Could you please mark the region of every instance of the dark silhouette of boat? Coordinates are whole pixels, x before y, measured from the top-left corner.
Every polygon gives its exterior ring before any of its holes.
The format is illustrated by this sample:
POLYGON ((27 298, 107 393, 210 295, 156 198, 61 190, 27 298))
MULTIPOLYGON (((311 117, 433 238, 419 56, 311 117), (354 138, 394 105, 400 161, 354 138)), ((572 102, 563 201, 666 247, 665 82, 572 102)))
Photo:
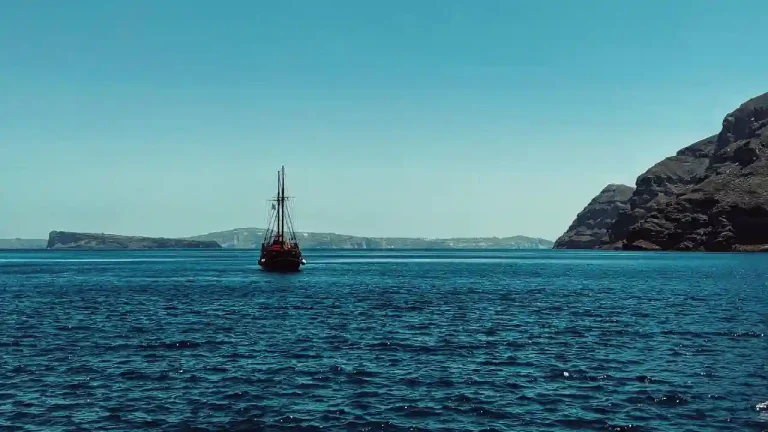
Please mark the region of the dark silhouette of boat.
POLYGON ((292 272, 299 271, 301 266, 305 264, 295 232, 289 209, 286 205, 287 201, 285 194, 285 170, 284 165, 278 173, 278 189, 276 198, 272 199, 272 209, 271 214, 261 247, 261 253, 258 264, 266 271, 283 272, 292 272))

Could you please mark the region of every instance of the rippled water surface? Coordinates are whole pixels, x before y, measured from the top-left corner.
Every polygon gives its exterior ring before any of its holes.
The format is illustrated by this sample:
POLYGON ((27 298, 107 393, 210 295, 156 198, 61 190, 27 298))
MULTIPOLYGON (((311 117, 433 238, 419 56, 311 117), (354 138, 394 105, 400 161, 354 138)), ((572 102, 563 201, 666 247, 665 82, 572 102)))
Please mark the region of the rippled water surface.
POLYGON ((309 263, 299 275, 266 274, 259 271, 251 251, 37 252, 0 252, 0 430, 314 430, 562 430, 735 431, 768 430, 768 346, 764 336, 768 322, 768 255, 562 252, 556 251, 462 252, 306 252, 309 263))

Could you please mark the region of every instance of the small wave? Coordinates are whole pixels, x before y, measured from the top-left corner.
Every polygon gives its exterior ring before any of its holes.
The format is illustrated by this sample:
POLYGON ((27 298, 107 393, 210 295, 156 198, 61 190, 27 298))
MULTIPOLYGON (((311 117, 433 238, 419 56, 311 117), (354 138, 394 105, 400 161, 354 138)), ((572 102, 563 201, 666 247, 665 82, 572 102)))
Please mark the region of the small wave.
POLYGON ((607 380, 611 378, 611 376, 607 374, 603 374, 599 375, 590 374, 584 371, 557 371, 552 373, 551 373, 550 377, 558 379, 561 379, 577 381, 599 382, 607 380))
POLYGON ((380 341, 382 342, 377 342, 367 345, 367 349, 388 351, 389 350, 394 351, 400 351, 418 353, 432 353, 441 351, 440 347, 425 345, 417 345, 403 342, 389 341, 380 341))
POLYGON ((649 376, 645 375, 639 375, 635 377, 636 381, 647 384, 657 383, 657 380, 649 376))
POLYGON ((7 342, 0 342, 0 347, 20 347, 21 345, 21 340, 17 339, 12 340, 7 342))
POLYGON ((675 394, 670 394, 668 395, 664 395, 660 397, 653 398, 653 402, 658 405, 664 407, 675 407, 685 405, 689 402, 688 398, 684 396, 675 394))
POLYGON ((310 379, 315 382, 327 382, 332 380, 333 379, 331 376, 323 375, 316 375, 318 376, 314 376, 310 379))
POLYGON ((764 337, 764 333, 760 333, 753 331, 749 331, 745 332, 738 332, 729 334, 729 336, 736 338, 759 338, 764 337))
POLYGON ((382 395, 380 392, 368 390, 362 390, 364 391, 359 391, 354 393, 353 395, 354 399, 366 399, 377 398, 381 396, 382 395))
POLYGON ((208 379, 204 377, 194 374, 192 374, 184 378, 184 381, 188 382, 192 382, 196 383, 208 381, 208 379))
POLYGON ((510 414, 504 411, 487 407, 482 405, 472 405, 469 407, 464 409, 460 409, 461 412, 470 416, 475 417, 491 419, 498 420, 504 420, 512 418, 510 414))
POLYGON ((425 382, 420 379, 417 377, 407 377, 400 380, 400 382, 404 385, 410 388, 416 388, 421 387, 425 385, 425 382))
POLYGON ((92 328, 88 326, 76 325, 66 325, 62 326, 56 327, 56 330, 63 331, 90 331, 93 329, 92 328))
POLYGON ((138 345, 137 348, 144 350, 171 350, 194 349, 199 348, 205 345, 222 345, 226 342, 218 341, 207 341, 199 342, 191 340, 181 340, 174 342, 154 342, 156 343, 149 342, 138 345))
POLYGON ((117 375, 126 380, 136 381, 141 380, 151 380, 152 376, 148 374, 139 371, 132 370, 122 371, 117 375))
POLYGON ((62 388, 69 390, 76 390, 74 391, 86 389, 91 387, 91 385, 90 381, 86 380, 82 381, 67 384, 62 388))
POLYGON ((645 429, 638 425, 633 424, 625 425, 614 425, 607 423, 605 429, 610 432, 641 432, 645 429))
POLYGON ((708 338, 717 337, 749 338, 755 338, 764 337, 764 333, 757 332, 753 330, 737 332, 720 331, 716 332, 701 332, 695 331, 673 330, 665 330, 660 333, 666 336, 677 336, 690 338, 703 339, 707 340, 708 338))
POLYGON ((273 423, 277 425, 300 425, 304 423, 309 423, 309 420, 296 416, 291 415, 287 415, 280 418, 276 419, 273 423))
POLYGON ((246 353, 238 351, 230 351, 223 355, 225 358, 230 359, 248 359, 255 358, 255 354, 246 353))
POLYGON ((501 360, 486 360, 481 362, 482 365, 487 366, 512 366, 517 364, 517 358, 511 355, 501 360))
POLYGON ((471 396, 467 394, 463 393, 459 393, 450 397, 450 401, 454 404, 475 405, 480 405, 487 404, 487 402, 479 398, 471 396))
POLYGON ((349 373, 354 376, 367 378, 371 378, 379 376, 381 374, 378 372, 370 371, 363 369, 354 369, 349 372, 349 373))
POLYGON ((230 372, 230 369, 226 367, 222 366, 210 366, 212 367, 208 367, 204 370, 207 372, 220 373, 226 373, 230 372))
POLYGON ((13 405, 20 408, 31 408, 36 406, 36 404, 32 402, 25 400, 18 400, 13 402, 13 405))
POLYGON ((359 431, 365 431, 388 432, 393 431, 432 432, 428 429, 412 426, 410 427, 402 426, 390 421, 383 422, 379 421, 355 420, 351 420, 344 423, 342 430, 359 431))
POLYGON ((35 373, 35 370, 25 365, 18 365, 10 369, 10 372, 14 374, 24 375, 33 374, 35 373))
POLYGON ((231 400, 241 400, 254 399, 254 395, 251 392, 247 391, 239 391, 231 393, 230 393, 224 396, 224 399, 231 400))
POLYGON ((554 421, 554 423, 563 428, 570 429, 576 429, 583 430, 588 429, 592 430, 607 429, 608 424, 605 421, 596 419, 573 418, 571 419, 559 419, 554 421))
POLYGON ((346 382, 350 384, 354 384, 360 386, 371 385, 372 381, 363 377, 351 375, 345 378, 346 382))
POLYGON ((296 383, 296 388, 300 390, 312 390, 322 388, 326 386, 324 385, 319 383, 309 382, 301 382, 297 384, 296 383))
MULTIPOLYGON (((267 425, 265 421, 255 418, 247 418, 245 419, 233 420, 228 422, 217 430, 248 431, 263 431, 267 425)), ((172 430, 203 432, 212 432, 212 429, 186 424, 183 424, 177 428, 173 428, 172 430)))
POLYGON ((292 353, 288 356, 293 359, 318 359, 323 358, 323 356, 319 354, 313 353, 292 353))
POLYGON ((398 406, 392 407, 387 410, 401 415, 408 418, 416 418, 439 417, 441 414, 440 410, 430 407, 425 407, 410 405, 408 406, 398 406))
POLYGON ((74 402, 70 403, 53 403, 46 406, 45 411, 49 413, 53 413, 63 411, 76 411, 85 405, 81 403, 74 402))

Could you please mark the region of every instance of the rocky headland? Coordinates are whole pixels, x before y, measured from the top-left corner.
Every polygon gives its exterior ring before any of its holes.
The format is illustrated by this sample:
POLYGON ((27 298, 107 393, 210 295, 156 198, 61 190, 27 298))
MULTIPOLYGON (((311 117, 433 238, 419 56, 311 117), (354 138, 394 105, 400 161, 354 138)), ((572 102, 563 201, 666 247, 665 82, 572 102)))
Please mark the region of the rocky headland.
POLYGON ((110 234, 83 233, 60 231, 52 231, 49 235, 47 249, 77 249, 100 250, 139 249, 220 249, 221 245, 215 241, 143 237, 135 236, 125 236, 110 234))
MULTIPOLYGON (((676 154, 659 162, 637 178, 636 187, 626 206, 622 208, 608 230, 608 237, 597 243, 562 243, 575 248, 620 248, 626 250, 733 251, 768 251, 768 93, 749 100, 724 117, 720 132, 679 150, 676 154)), ((569 232, 579 228, 577 216, 576 227, 569 228, 569 232)))
POLYGON ((554 249, 592 249, 601 247, 609 243, 609 231, 621 211, 629 209, 629 200, 635 189, 631 187, 619 184, 609 184, 584 207, 568 229, 554 244, 554 249))

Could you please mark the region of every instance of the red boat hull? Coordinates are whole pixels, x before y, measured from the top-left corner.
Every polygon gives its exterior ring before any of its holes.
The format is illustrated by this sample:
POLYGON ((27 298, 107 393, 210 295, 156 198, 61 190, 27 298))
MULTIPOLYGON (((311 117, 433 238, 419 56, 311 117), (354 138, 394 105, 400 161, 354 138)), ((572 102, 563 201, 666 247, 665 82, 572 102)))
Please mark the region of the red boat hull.
POLYGON ((273 259, 266 260, 260 263, 263 270, 273 272, 297 272, 300 270, 301 262, 300 260, 293 258, 277 258, 273 259))
POLYGON ((292 272, 299 271, 303 261, 300 253, 296 250, 273 250, 267 249, 262 254, 260 258, 259 263, 263 270, 278 272, 292 272))

